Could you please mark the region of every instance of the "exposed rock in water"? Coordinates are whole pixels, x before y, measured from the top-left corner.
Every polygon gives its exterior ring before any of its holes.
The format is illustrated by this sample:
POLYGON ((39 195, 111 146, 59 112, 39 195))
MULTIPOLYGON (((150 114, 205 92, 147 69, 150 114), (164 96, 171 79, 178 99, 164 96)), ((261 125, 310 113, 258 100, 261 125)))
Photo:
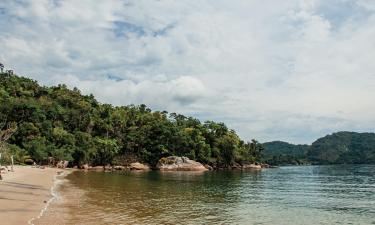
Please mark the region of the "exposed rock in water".
POLYGON ((113 166, 113 169, 116 170, 126 170, 126 167, 122 166, 113 166))
POLYGON ((211 166, 207 164, 204 164, 204 167, 209 170, 213 170, 215 169, 211 166))
POLYGON ((89 167, 89 170, 98 171, 104 171, 105 169, 105 167, 103 166, 95 166, 93 167, 89 167))
POLYGON ((207 168, 200 163, 185 157, 169 156, 171 157, 161 158, 157 164, 156 168, 162 171, 204 171, 208 170, 207 168))
POLYGON ((247 169, 254 169, 259 170, 257 169, 262 169, 261 165, 251 164, 244 164, 243 166, 242 164, 242 169, 246 170, 247 169))
POLYGON ((131 171, 132 170, 150 170, 150 167, 147 165, 137 162, 133 163, 131 163, 129 167, 131 171))
POLYGON ((67 168, 67 167, 69 163, 69 161, 59 161, 56 166, 58 168, 63 168, 63 169, 67 168))
POLYGON ((79 168, 86 170, 90 169, 90 166, 88 164, 84 164, 79 168))
POLYGON ((231 167, 231 169, 238 170, 242 170, 243 168, 243 166, 238 163, 234 162, 231 167))
POLYGON ((107 172, 113 171, 114 170, 112 166, 110 164, 106 164, 108 165, 104 166, 104 170, 107 172))

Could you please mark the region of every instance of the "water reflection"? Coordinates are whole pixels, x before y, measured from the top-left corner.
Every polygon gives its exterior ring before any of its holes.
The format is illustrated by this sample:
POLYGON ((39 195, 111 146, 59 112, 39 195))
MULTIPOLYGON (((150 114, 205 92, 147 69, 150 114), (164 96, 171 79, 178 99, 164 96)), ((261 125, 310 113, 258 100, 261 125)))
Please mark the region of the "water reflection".
POLYGON ((68 201, 58 206, 62 209, 67 209, 72 216, 66 219, 69 224, 222 224, 326 224, 339 223, 370 224, 374 222, 375 214, 375 166, 311 166, 307 167, 286 167, 257 171, 229 171, 194 173, 184 172, 158 172, 154 171, 137 173, 129 172, 117 173, 77 172, 68 176, 70 182, 65 184, 62 190, 68 201))

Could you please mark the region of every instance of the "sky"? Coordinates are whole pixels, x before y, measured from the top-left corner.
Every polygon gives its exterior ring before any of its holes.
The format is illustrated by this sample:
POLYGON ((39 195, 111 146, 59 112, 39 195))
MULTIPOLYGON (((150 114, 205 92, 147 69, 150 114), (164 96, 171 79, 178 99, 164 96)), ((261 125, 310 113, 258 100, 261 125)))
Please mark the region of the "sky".
POLYGON ((79 0, 0 0, 0 61, 9 69, 14 69, 17 74, 29 77, 44 85, 55 85, 62 83, 78 88, 85 94, 93 94, 99 101, 116 105, 145 104, 154 110, 174 112, 196 117, 202 121, 211 120, 225 123, 247 141, 254 138, 262 142, 276 140, 281 140, 293 143, 309 143, 327 134, 338 131, 375 132, 375 0, 369 0, 194 0, 79 0))

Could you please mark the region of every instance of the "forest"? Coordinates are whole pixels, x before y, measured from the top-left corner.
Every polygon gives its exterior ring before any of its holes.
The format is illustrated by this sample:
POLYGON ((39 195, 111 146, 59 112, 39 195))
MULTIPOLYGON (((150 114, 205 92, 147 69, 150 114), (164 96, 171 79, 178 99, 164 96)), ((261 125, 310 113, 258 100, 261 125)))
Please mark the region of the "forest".
POLYGON ((290 165, 313 164, 375 164, 375 133, 362 133, 342 131, 341 132, 337 132, 318 139, 310 145, 296 145, 284 142, 278 141, 264 143, 263 145, 265 149, 263 153, 263 160, 268 163, 274 165, 290 165))
POLYGON ((225 124, 211 121, 200 122, 198 119, 164 111, 153 111, 145 105, 114 106, 98 102, 93 95, 84 95, 76 88, 70 89, 64 84, 52 87, 42 86, 32 79, 11 74, 1 73, 0 78, 0 150, 5 160, 12 154, 16 162, 21 163, 31 159, 39 164, 46 164, 48 159, 52 158, 57 161, 62 160, 68 160, 70 166, 79 166, 83 164, 98 165, 121 165, 134 161, 139 161, 154 166, 161 157, 172 156, 185 156, 191 159, 216 167, 229 167, 235 163, 252 163, 261 161, 262 145, 255 140, 248 142, 241 140, 234 130, 228 128, 225 124))

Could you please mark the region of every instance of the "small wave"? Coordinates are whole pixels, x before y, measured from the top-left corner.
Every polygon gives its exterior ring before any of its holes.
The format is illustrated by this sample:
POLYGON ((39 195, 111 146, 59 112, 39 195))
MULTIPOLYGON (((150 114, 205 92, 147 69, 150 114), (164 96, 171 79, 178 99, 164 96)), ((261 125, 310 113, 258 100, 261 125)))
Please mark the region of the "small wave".
POLYGON ((45 206, 40 212, 38 216, 36 217, 31 218, 28 222, 29 225, 36 225, 32 222, 34 221, 41 218, 47 210, 50 204, 55 200, 59 198, 59 196, 56 190, 55 190, 58 186, 58 185, 62 183, 63 181, 58 179, 58 177, 67 175, 66 174, 66 172, 64 170, 63 172, 55 175, 53 179, 53 184, 51 188, 51 193, 52 197, 48 200, 45 206))

